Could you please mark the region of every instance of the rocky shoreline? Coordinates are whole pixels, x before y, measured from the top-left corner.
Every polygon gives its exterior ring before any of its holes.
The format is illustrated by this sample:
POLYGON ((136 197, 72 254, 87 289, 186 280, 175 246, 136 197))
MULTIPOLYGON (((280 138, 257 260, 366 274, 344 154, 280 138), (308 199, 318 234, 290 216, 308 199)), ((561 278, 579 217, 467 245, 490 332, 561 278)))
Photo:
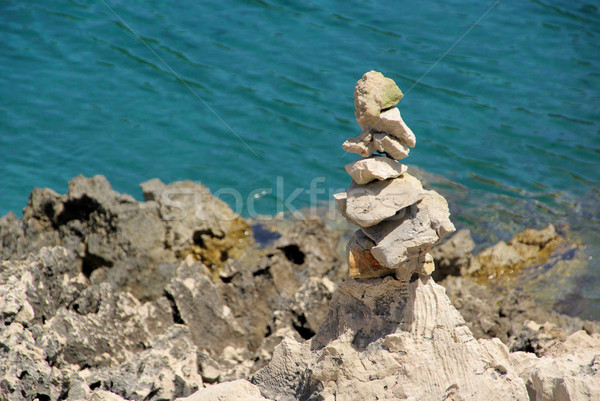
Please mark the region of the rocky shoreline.
MULTIPOLYGON (((600 324, 546 310, 520 290, 503 286, 526 266, 538 264, 571 248, 568 239, 550 226, 542 230, 526 230, 508 243, 499 243, 472 256, 474 244, 468 232, 460 231, 430 252, 437 269, 412 269, 405 279, 393 276, 389 265, 369 279, 359 275, 349 279, 346 258, 338 251, 341 233, 332 230, 319 218, 292 221, 287 229, 274 233, 235 214, 227 204, 212 196, 206 187, 189 181, 167 184, 155 179, 142 184, 144 202, 114 191, 104 176, 78 177, 71 180, 67 194, 61 195, 49 189, 34 189, 20 219, 11 213, 0 220, 0 400, 171 400, 186 396, 190 400, 242 400, 507 399, 556 400, 598 399, 600 392, 600 324), (274 234, 267 246, 254 239, 254 233, 262 230, 274 234)), ((359 183, 407 176, 405 169, 379 159, 379 169, 354 164, 348 171, 359 183)), ((352 149, 393 147, 391 156, 402 156, 401 147, 380 132, 365 145, 364 137, 346 145, 352 149)), ((423 199, 412 199, 394 205, 378 223, 423 199)), ((365 224, 373 223, 373 213, 351 215, 365 224)), ((386 130, 393 130, 398 117, 385 115, 386 130)), ((385 249, 376 259, 386 262, 392 250, 385 249)), ((424 266, 430 259, 417 257, 413 259, 424 266)), ((369 113, 382 114, 379 108, 369 113)))

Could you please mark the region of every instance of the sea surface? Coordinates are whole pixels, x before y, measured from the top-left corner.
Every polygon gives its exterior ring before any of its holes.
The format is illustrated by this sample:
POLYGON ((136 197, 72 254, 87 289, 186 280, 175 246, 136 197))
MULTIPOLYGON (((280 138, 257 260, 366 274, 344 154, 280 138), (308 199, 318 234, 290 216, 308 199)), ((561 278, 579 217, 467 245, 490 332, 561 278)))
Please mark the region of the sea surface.
POLYGON ((364 72, 375 69, 394 79, 406 95, 399 105, 404 119, 417 135, 417 145, 406 162, 438 177, 430 184, 448 198, 457 227, 470 227, 480 248, 510 236, 527 226, 540 227, 549 222, 569 226, 573 239, 582 245, 576 269, 550 267, 530 291, 562 312, 600 319, 600 4, 593 0, 407 1, 286 1, 282 0, 164 1, 0 0, 0 216, 12 210, 19 216, 33 187, 49 187, 63 194, 72 176, 104 174, 116 190, 141 198, 139 183, 157 176, 165 182, 187 179, 202 182, 244 215, 271 214, 327 203, 333 193, 350 184, 343 166, 357 158, 341 151, 341 142, 360 133, 353 116, 353 87, 364 72))

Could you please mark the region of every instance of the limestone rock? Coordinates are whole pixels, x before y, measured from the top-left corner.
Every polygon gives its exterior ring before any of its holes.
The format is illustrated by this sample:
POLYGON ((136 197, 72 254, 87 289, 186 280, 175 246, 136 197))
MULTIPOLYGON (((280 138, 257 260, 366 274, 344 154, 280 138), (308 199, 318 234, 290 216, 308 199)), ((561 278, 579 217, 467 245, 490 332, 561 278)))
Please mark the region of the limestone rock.
POLYGON ((357 230, 348 243, 348 261, 350 278, 361 279, 379 277, 387 275, 394 274, 394 270, 384 266, 380 265, 378 261, 372 256, 370 249, 376 244, 363 234, 361 230, 357 230))
POLYGON ((424 194, 423 188, 418 180, 405 172, 401 177, 384 181, 377 181, 364 185, 359 185, 354 182, 350 185, 347 194, 346 208, 343 213, 351 220, 362 227, 370 227, 375 225, 387 218, 394 216, 398 211, 416 203, 423 198, 424 194))
POLYGON ((178 401, 266 401, 267 399, 262 396, 259 389, 251 383, 249 381, 240 379, 235 381, 223 383, 202 389, 188 397, 184 398, 179 398, 178 401))
POLYGON ((380 112, 396 105, 402 98, 403 94, 392 79, 384 77, 380 72, 373 71, 369 71, 357 82, 354 93, 355 109, 356 120, 359 124, 366 118, 379 116, 380 112))
POLYGON ((475 246, 475 244, 468 229, 464 229, 458 231, 442 243, 434 248, 431 253, 436 263, 436 269, 433 278, 438 282, 448 275, 460 276, 471 273, 470 265, 471 253, 475 246))
POLYGON ((311 277, 308 282, 303 284, 294 295, 293 301, 290 308, 293 315, 293 325, 297 330, 301 330, 305 336, 308 335, 312 337, 322 323, 325 319, 328 311, 329 303, 336 287, 335 283, 326 277, 311 277))
POLYGON ((553 225, 549 225, 540 230, 527 229, 516 235, 508 244, 502 241, 484 250, 472 260, 470 269, 473 269, 475 276, 481 281, 485 281, 498 278, 510 280, 516 276, 516 273, 520 272, 524 266, 540 263, 548 258, 552 252, 565 242, 565 239, 557 233, 553 225))
POLYGON ((530 295, 521 290, 513 289, 506 291, 501 291, 479 284, 472 277, 448 276, 440 283, 445 287, 453 305, 457 308, 466 321, 470 329, 476 338, 498 338, 509 347, 510 351, 524 351, 542 356, 553 346, 559 342, 563 341, 571 334, 580 330, 585 330, 590 333, 600 333, 600 323, 583 320, 579 318, 559 314, 553 311, 549 311, 537 304, 530 295))
POLYGON ((563 343, 559 343, 549 350, 543 358, 539 358, 532 354, 518 352, 510 354, 510 359, 519 375, 526 383, 531 400, 550 401, 600 400, 600 335, 590 336, 583 331, 579 331, 566 339, 563 343))
POLYGON ((342 193, 337 193, 333 195, 333 197, 337 204, 338 208, 340 211, 343 217, 347 217, 346 213, 347 201, 347 192, 340 192, 342 193))
POLYGON ((260 388, 263 395, 274 400, 342 399, 383 400, 412 399, 416 400, 449 399, 490 400, 502 393, 503 398, 514 400, 529 400, 524 383, 511 367, 506 347, 497 340, 475 341, 460 315, 451 305, 442 288, 428 278, 418 279, 411 283, 398 281, 390 277, 361 281, 349 279, 336 291, 328 317, 315 337, 305 343, 298 343, 293 340, 284 340, 276 349, 271 363, 253 376, 251 381, 260 388))
POLYGON ((357 137, 352 137, 347 140, 343 143, 342 148, 346 151, 350 153, 355 153, 360 155, 364 157, 368 157, 372 155, 375 150, 375 146, 372 141, 372 134, 368 133, 357 137))
POLYGON ((270 360, 273 348, 281 339, 281 331, 290 332, 301 338, 310 338, 324 319, 336 283, 346 276, 346 269, 337 253, 339 234, 328 229, 321 219, 311 218, 294 222, 280 237, 266 249, 250 253, 227 269, 228 275, 213 281, 205 268, 197 263, 181 269, 173 280, 177 285, 169 287, 167 293, 172 295, 175 309, 183 322, 194 330, 192 337, 201 354, 202 376, 208 384, 247 377, 270 360), (207 319, 215 313, 219 318, 207 319))
POLYGON ((14 321, 29 325, 42 322, 52 317, 60 307, 71 304, 88 284, 86 279, 79 271, 78 261, 73 253, 62 247, 45 247, 35 254, 31 254, 27 259, 18 261, 6 261, 0 263, 0 317, 1 315, 0 326, 9 324, 14 321))
POLYGON ((377 245, 371 249, 372 254, 382 265, 393 267, 411 259, 415 259, 427 252, 444 237, 455 230, 454 226, 449 219, 448 205, 443 197, 434 191, 425 191, 420 202, 409 207, 404 217, 399 219, 394 218, 386 220, 375 226, 361 228, 363 232, 374 241, 377 245))
POLYGON ((166 289, 168 296, 172 301, 178 312, 180 321, 174 323, 184 323, 189 327, 193 342, 199 349, 207 349, 217 354, 221 354, 226 346, 230 346, 234 348, 243 348, 246 340, 243 332, 233 315, 231 309, 225 304, 216 287, 212 284, 210 276, 200 263, 189 265, 184 262, 177 268, 176 275, 166 289), (222 341, 226 338, 227 342, 222 341))
POLYGON ((48 364, 47 356, 43 349, 38 346, 32 333, 20 323, 15 322, 0 330, 0 377, 0 399, 9 401, 43 399, 54 401, 62 399, 68 394, 74 399, 81 399, 86 397, 88 389, 83 379, 73 369, 61 370, 48 364), (77 392, 78 387, 81 391, 77 392))
POLYGON ((94 373, 87 378, 88 382, 103 389, 119 395, 128 400, 161 399, 171 399, 188 396, 202 387, 202 378, 198 373, 197 351, 191 340, 189 330, 183 325, 173 325, 165 333, 154 340, 148 348, 126 362, 115 368, 109 368, 94 373))
POLYGON ((176 255, 182 257, 188 254, 193 255, 207 266, 215 269, 220 268, 229 257, 242 256, 248 244, 248 236, 250 232, 250 226, 223 201, 213 196, 205 186, 191 181, 182 181, 165 185, 158 179, 154 179, 141 184, 145 200, 158 203, 161 217, 166 225, 165 246, 174 251, 176 255))
POLYGON ((106 282, 97 287, 91 287, 82 292, 81 296, 72 303, 71 308, 60 308, 51 319, 47 320, 37 341, 46 344, 45 349, 53 363, 59 366, 66 364, 75 364, 97 368, 116 365, 123 362, 149 345, 153 337, 173 323, 169 307, 157 302, 149 302, 153 306, 143 304, 129 293, 114 291, 114 287, 106 282))
POLYGON ((0 219, 0 259, 21 259, 45 246, 64 246, 78 258, 76 268, 95 283, 108 282, 135 295, 138 299, 147 300, 159 298, 165 285, 169 283, 178 259, 190 253, 210 266, 214 263, 217 269, 230 257, 240 256, 249 244, 250 229, 247 223, 222 201, 214 197, 206 187, 189 181, 166 185, 156 179, 142 184, 147 201, 139 203, 131 196, 114 191, 104 176, 89 177, 79 176, 70 180, 68 193, 62 196, 49 189, 33 189, 21 220, 10 214, 0 219))
POLYGON ((96 390, 89 396, 89 401, 125 401, 125 399, 118 395, 108 391, 104 390, 96 390))
POLYGON ((363 132, 367 131, 374 132, 383 132, 396 138, 404 145, 413 148, 417 142, 414 134, 410 128, 405 123, 402 119, 400 112, 398 108, 393 108, 383 112, 376 118, 366 119, 360 126, 363 132))
POLYGON ((344 142, 342 146, 345 151, 352 153, 356 153, 364 157, 370 157, 374 152, 385 153, 390 159, 399 160, 408 157, 410 149, 402 143, 396 138, 384 133, 377 132, 375 133, 365 132, 357 137, 350 138, 344 142))
POLYGON ((409 149, 397 139, 385 133, 374 133, 372 137, 373 149, 378 152, 384 153, 394 160, 400 160, 409 156, 409 149))
POLYGON ((403 174, 407 169, 407 167, 389 158, 381 156, 375 156, 370 158, 360 159, 345 166, 345 170, 353 179, 357 184, 366 184, 374 180, 384 180, 397 177, 403 174))

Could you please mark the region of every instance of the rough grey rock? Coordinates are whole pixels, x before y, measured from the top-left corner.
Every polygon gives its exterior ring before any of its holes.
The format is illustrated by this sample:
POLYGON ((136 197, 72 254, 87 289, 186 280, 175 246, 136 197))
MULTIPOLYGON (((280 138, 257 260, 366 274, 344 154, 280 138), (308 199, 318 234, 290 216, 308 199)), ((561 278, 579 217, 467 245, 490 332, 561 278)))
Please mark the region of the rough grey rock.
MULTIPOLYGON (((166 228, 165 245, 168 249, 172 249, 179 257, 193 246, 208 242, 211 238, 223 238, 229 235, 238 236, 250 229, 240 216, 234 212, 224 201, 212 195, 210 191, 202 185, 189 181, 176 182, 166 185, 156 178, 141 184, 146 202, 158 202, 160 214, 166 228)), ((224 252, 229 250, 223 248, 224 252)))
POLYGON ((525 385, 510 365, 508 351, 500 341, 476 341, 466 327, 463 319, 451 305, 442 288, 426 277, 409 283, 387 278, 361 281, 349 280, 342 284, 333 298, 328 318, 311 340, 301 343, 285 339, 276 349, 270 364, 253 376, 251 381, 259 387, 263 396, 275 400, 327 400, 342 399, 383 400, 412 399, 416 400, 447 399, 490 400, 501 394, 503 398, 514 400, 529 400, 525 385))
POLYGON ((184 262, 177 269, 176 274, 166 289, 169 298, 173 300, 180 319, 177 323, 184 323, 189 327, 194 343, 201 349, 208 349, 218 354, 222 353, 225 346, 231 346, 235 348, 244 348, 246 340, 244 331, 238 326, 229 306, 224 302, 205 267, 199 263, 189 265, 184 262), (222 341, 227 338, 227 342, 222 341))
POLYGON ((393 108, 383 112, 376 118, 365 119, 365 123, 359 124, 363 132, 383 132, 396 138, 404 145, 410 147, 414 147, 416 143, 416 139, 414 134, 410 128, 406 125, 402 119, 400 112, 398 108, 393 108))
POLYGON ((353 179, 357 184, 366 184, 374 180, 384 180, 397 177, 403 174, 407 169, 407 167, 389 158, 381 156, 375 156, 370 158, 360 159, 345 166, 345 170, 353 179))
POLYGON ((173 323, 168 305, 157 302, 151 302, 144 305, 129 293, 116 291, 109 283, 103 283, 98 287, 90 288, 89 292, 82 296, 92 298, 92 307, 82 312, 77 310, 77 299, 72 309, 61 308, 57 310, 56 314, 43 325, 43 332, 39 340, 52 346, 57 359, 55 363, 60 365, 65 363, 91 367, 113 366, 126 360, 149 345, 154 335, 165 330, 173 323))
POLYGON ((498 338, 509 347, 510 351, 525 351, 542 357, 550 347, 566 339, 568 335, 580 330, 585 330, 590 333, 600 333, 600 323, 585 320, 560 314, 553 311, 549 311, 537 304, 528 294, 516 289, 501 292, 479 284, 469 277, 448 276, 440 283, 445 287, 452 302, 464 318, 476 338, 498 338))
POLYGON ((371 249, 371 252, 381 265, 393 267, 412 259, 416 259, 421 255, 427 253, 442 238, 455 230, 454 226, 449 219, 448 207, 445 199, 434 191, 425 191, 420 202, 409 207, 404 217, 400 219, 393 218, 385 221, 375 226, 362 228, 363 232, 374 241, 377 245, 371 249))
POLYGON ((45 246, 64 246, 78 257, 80 271, 95 283, 110 282, 125 290, 132 292, 139 300, 158 299, 173 274, 178 260, 194 247, 204 250, 210 245, 213 259, 227 259, 233 248, 238 248, 243 245, 238 239, 249 235, 249 226, 222 201, 212 196, 207 188, 189 181, 165 185, 157 179, 142 184, 147 201, 138 202, 130 196, 114 191, 104 176, 89 178, 79 176, 70 180, 68 193, 62 196, 49 189, 34 189, 20 219, 11 214, 0 218, 0 259, 21 259, 45 246))
MULTIPOLYGON (((337 253, 338 234, 329 231, 320 219, 296 222, 257 262, 252 258, 231 266, 226 275, 214 282, 210 271, 200 263, 182 263, 167 288, 167 296, 143 303, 127 292, 119 291, 109 283, 91 284, 78 270, 75 256, 63 247, 45 248, 25 261, 3 262, 2 278, 14 277, 16 281, 5 280, 0 288, 6 295, 15 294, 16 306, 8 297, 0 297, 6 308, 3 324, 18 324, 15 316, 29 316, 25 323, 31 326, 31 336, 39 350, 37 355, 45 373, 51 365, 63 376, 68 369, 82 369, 95 394, 102 388, 120 394, 132 399, 162 399, 170 391, 192 390, 193 379, 188 382, 177 379, 178 366, 189 366, 196 346, 201 375, 210 376, 209 382, 246 377, 269 361, 274 348, 285 335, 292 335, 299 339, 312 336, 326 315, 329 300, 344 270, 337 253), (189 341, 188 352, 180 355, 157 348, 156 338, 166 337, 165 331, 173 329, 174 320, 184 323, 198 334, 189 341), (28 295, 27 288, 45 287, 37 293, 28 295), (43 298, 45 293, 50 303, 39 303, 35 297, 43 298), (65 286, 57 289, 53 287, 59 279, 65 286), (26 299, 31 301, 32 308, 22 307, 26 299), (296 287, 289 287, 291 276, 296 287), (21 310, 34 311, 25 315, 21 310)), ((90 392, 82 378, 66 382, 59 394, 90 392)), ((57 383, 47 375, 35 380, 57 383)))
POLYGON ((268 248, 254 255, 250 253, 225 269, 227 273, 215 279, 202 264, 186 260, 178 268, 166 291, 171 303, 176 322, 186 324, 191 330, 193 342, 199 348, 199 361, 202 376, 207 384, 246 377, 269 362, 273 348, 282 339, 281 332, 294 333, 299 339, 312 336, 326 315, 329 300, 335 288, 334 282, 339 282, 345 271, 337 252, 339 234, 329 231, 321 219, 309 219, 296 222, 276 241, 268 248))
POLYGON ((111 392, 104 390, 95 390, 89 397, 89 401, 125 401, 125 399, 111 392))
POLYGON ((403 94, 392 79, 384 77, 380 72, 373 71, 369 71, 357 82, 354 93, 355 109, 355 115, 358 123, 360 124, 366 119, 379 116, 381 111, 395 106, 402 98, 403 94))
POLYGON ((190 395, 202 387, 202 378, 198 372, 197 350, 191 340, 189 329, 181 325, 173 325, 163 334, 153 340, 148 349, 144 350, 117 367, 104 369, 90 374, 86 379, 89 384, 119 395, 128 400, 147 400, 152 399, 169 400, 190 395))
POLYGON ((569 401, 600 400, 600 335, 590 336, 582 330, 568 337, 565 341, 550 348, 544 357, 540 358, 531 353, 517 352, 510 354, 510 360, 520 376, 526 383, 530 399, 534 401, 569 401))
POLYGON ((441 244, 432 249, 431 254, 435 261, 436 269, 431 276, 438 282, 448 275, 459 276, 471 273, 470 265, 471 257, 471 253, 475 246, 475 244, 468 229, 463 229, 458 231, 453 235, 447 239, 441 244))
POLYGON ((31 332, 20 323, 14 322, 3 329, 0 333, 0 399, 12 401, 43 399, 54 401, 61 399, 82 399, 86 397, 89 391, 83 378, 73 369, 59 369, 48 364, 46 353, 36 342, 31 332))
POLYGON ((347 192, 346 207, 342 212, 350 220, 363 227, 370 227, 376 225, 385 219, 393 216, 399 211, 414 204, 422 199, 425 193, 419 181, 407 173, 404 173, 401 177, 384 181, 377 181, 364 185, 359 185, 353 181, 347 192))
POLYGON ((178 399, 178 401, 263 401, 268 399, 262 397, 259 389, 247 380, 240 379, 205 388, 188 397, 178 399))
POLYGON ((5 261, 0 263, 0 325, 7 325, 14 321, 29 325, 42 322, 52 317, 60 307, 68 306, 77 298, 79 294, 88 284, 84 276, 80 274, 78 261, 74 254, 61 247, 44 247, 36 255, 30 255, 26 260, 12 261, 5 261))

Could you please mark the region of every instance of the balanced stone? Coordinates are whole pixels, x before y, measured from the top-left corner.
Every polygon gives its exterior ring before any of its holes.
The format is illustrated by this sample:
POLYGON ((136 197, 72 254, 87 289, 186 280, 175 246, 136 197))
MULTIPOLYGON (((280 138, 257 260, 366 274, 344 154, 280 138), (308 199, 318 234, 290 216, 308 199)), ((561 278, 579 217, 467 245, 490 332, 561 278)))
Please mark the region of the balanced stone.
POLYGON ((378 117, 367 119, 363 123, 359 124, 363 132, 367 131, 372 132, 383 132, 393 136, 400 140, 405 145, 409 147, 414 147, 416 143, 416 139, 414 134, 410 128, 405 123, 402 119, 400 112, 398 108, 392 108, 381 113, 378 117))
POLYGON ((384 153, 395 160, 399 160, 408 157, 409 153, 409 149, 394 137, 390 136, 385 133, 373 133, 373 142, 375 150, 379 152, 384 153))
POLYGON ((399 219, 395 217, 384 221, 375 226, 367 227, 363 226, 362 231, 378 245, 371 249, 371 253, 380 264, 391 267, 400 265, 408 260, 417 258, 427 252, 444 237, 456 229, 449 219, 449 212, 446 200, 435 191, 423 191, 421 201, 409 207, 405 215, 399 219))
POLYGON ((350 153, 355 153, 360 155, 364 157, 368 157, 372 155, 375 150, 374 145, 372 141, 372 134, 367 132, 360 136, 356 137, 352 137, 347 140, 343 143, 342 148, 346 151, 350 153))
POLYGON ((382 181, 377 181, 364 185, 360 185, 353 181, 347 192, 346 208, 342 211, 348 219, 363 227, 369 227, 377 224, 387 218, 394 216, 399 211, 421 200, 425 193, 419 180, 405 172, 402 176, 394 179, 382 181))
POLYGON ((357 230, 347 245, 348 255, 349 274, 353 278, 373 278, 393 274, 395 270, 381 265, 373 256, 369 250, 376 244, 360 230, 357 230))
POLYGON ((384 77, 380 72, 373 71, 369 71, 357 82, 354 93, 355 107, 355 115, 358 123, 360 124, 366 119, 379 116, 381 111, 395 106, 401 99, 403 95, 401 91, 392 79, 384 77))
POLYGON ((373 156, 368 158, 360 159, 345 166, 345 170, 353 179, 357 184, 365 184, 375 180, 384 180, 397 177, 406 172, 407 167, 387 157, 381 156, 373 156))
POLYGON ((375 152, 384 153, 394 160, 400 160, 407 157, 410 151, 408 147, 404 145, 396 138, 381 132, 376 133, 364 132, 360 136, 350 138, 342 144, 343 149, 350 153, 356 153, 364 157, 369 157, 375 152))

